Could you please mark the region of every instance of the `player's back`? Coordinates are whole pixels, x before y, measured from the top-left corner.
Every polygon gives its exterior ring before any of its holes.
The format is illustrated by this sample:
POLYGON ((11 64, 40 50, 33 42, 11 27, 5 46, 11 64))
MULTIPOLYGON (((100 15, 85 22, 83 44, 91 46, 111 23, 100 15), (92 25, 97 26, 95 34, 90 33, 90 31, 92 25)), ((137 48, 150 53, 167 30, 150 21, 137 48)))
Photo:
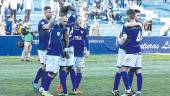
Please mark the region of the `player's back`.
POLYGON ((45 29, 43 29, 43 26, 49 22, 44 19, 42 19, 39 23, 38 27, 39 37, 39 49, 42 50, 47 50, 48 46, 48 44, 50 36, 50 28, 49 30, 45 29))
POLYGON ((125 43, 126 48, 126 52, 127 54, 131 54, 141 52, 140 41, 141 41, 142 33, 142 28, 139 26, 136 26, 132 27, 126 27, 124 31, 127 35, 127 41, 125 43))
POLYGON ((63 28, 63 32, 68 32, 69 36, 69 47, 74 45, 72 43, 73 38, 72 37, 73 33, 74 23, 67 23, 64 29, 63 28))

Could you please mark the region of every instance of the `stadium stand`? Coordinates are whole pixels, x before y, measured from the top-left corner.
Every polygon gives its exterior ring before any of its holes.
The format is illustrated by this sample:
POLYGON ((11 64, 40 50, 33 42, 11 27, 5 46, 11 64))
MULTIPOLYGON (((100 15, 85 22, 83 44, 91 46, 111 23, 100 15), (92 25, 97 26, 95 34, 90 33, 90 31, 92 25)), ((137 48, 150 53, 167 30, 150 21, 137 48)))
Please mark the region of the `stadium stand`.
MULTIPOLYGON (((142 10, 141 19, 142 23, 145 20, 148 15, 151 16, 152 16, 152 22, 153 22, 152 26, 153 32, 152 36, 159 36, 159 32, 162 26, 165 25, 166 22, 165 21, 161 21, 161 18, 168 18, 170 17, 169 8, 170 7, 169 3, 165 3, 153 1, 149 2, 147 0, 143 0, 142 8, 141 6, 139 9, 142 10)), ((121 31, 120 27, 121 28, 124 20, 125 21, 126 20, 125 16, 126 16, 125 12, 127 8, 127 4, 125 4, 125 8, 112 8, 113 12, 114 12, 122 16, 123 20, 123 21, 119 20, 116 21, 114 25, 110 25, 107 20, 99 19, 97 19, 101 25, 101 28, 100 28, 102 36, 117 36, 115 35, 121 31)), ((33 7, 31 15, 30 19, 31 18, 30 22, 32 26, 32 30, 35 31, 37 31, 37 26, 38 22, 42 16, 42 7, 50 4, 50 0, 40 0, 42 1, 37 0, 33 0, 33 7)), ((23 19, 24 17, 24 12, 22 11, 23 12, 18 12, 17 17, 17 19, 23 19)), ((92 25, 94 20, 93 21, 93 17, 89 17, 89 25, 92 25)), ((88 5, 90 10, 93 2, 93 0, 90 0, 88 5)), ((103 15, 101 12, 101 17, 106 17, 104 13, 103 15)), ((67 0, 70 1, 72 0, 67 0)), ((158 1, 160 0, 156 0, 158 1)))

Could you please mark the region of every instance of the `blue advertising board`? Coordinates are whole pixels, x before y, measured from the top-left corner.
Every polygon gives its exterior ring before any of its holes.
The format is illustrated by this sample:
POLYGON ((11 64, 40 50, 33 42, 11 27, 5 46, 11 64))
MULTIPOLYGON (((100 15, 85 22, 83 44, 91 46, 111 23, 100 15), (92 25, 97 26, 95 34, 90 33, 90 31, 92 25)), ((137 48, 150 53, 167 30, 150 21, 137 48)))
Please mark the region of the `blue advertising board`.
POLYGON ((143 54, 144 53, 170 53, 170 37, 155 36, 153 37, 145 37, 143 38, 141 46, 143 54))
MULTIPOLYGON (((91 54, 116 54, 118 50, 116 39, 116 37, 114 36, 105 36, 103 37, 99 36, 97 37, 89 37, 90 49, 91 54)), ((166 37, 154 36, 152 37, 143 37, 142 44, 141 43, 142 52, 145 53, 170 53, 170 37, 166 37)), ((17 48, 16 43, 22 38, 19 36, 0 36, 0 56, 17 56, 21 55, 23 49, 21 48, 17 48)), ((33 55, 37 55, 38 44, 39 42, 38 37, 34 37, 32 50, 31 53, 33 55)))

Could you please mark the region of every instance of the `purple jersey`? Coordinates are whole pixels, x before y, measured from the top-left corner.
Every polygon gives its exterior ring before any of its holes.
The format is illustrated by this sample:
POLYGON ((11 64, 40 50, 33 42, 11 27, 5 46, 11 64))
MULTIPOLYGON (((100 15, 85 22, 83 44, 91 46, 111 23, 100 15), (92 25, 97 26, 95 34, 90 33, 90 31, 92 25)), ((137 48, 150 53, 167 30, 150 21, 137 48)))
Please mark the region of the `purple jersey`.
POLYGON ((123 43, 123 45, 125 49, 127 54, 132 54, 136 53, 141 52, 140 42, 141 40, 142 32, 142 28, 139 26, 129 27, 125 27, 124 25, 123 30, 123 34, 127 34, 127 39, 125 43, 124 45, 123 43))
POLYGON ((50 36, 50 28, 49 30, 45 29, 43 29, 43 26, 49 22, 44 19, 43 19, 39 22, 38 26, 39 38, 39 45, 38 46, 39 50, 47 50, 50 36))
POLYGON ((55 25, 54 25, 53 29, 51 31, 49 45, 48 51, 47 55, 62 56, 63 56, 63 47, 61 38, 63 33, 62 34, 63 31, 59 25, 57 24, 55 25))
POLYGON ((85 29, 80 27, 75 27, 74 25, 73 31, 72 38, 71 36, 74 48, 74 53, 75 57, 84 57, 84 53, 86 47, 88 51, 89 49, 89 41, 88 43, 87 33, 85 29))

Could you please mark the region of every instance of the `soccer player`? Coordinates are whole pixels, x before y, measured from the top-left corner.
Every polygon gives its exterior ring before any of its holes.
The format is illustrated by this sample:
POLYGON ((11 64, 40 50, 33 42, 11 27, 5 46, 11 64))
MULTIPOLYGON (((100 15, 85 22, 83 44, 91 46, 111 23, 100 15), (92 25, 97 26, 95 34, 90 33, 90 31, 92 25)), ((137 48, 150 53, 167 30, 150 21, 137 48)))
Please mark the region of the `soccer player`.
MULTIPOLYGON (((76 76, 74 68, 74 50, 72 42, 72 38, 71 38, 72 36, 74 24, 75 24, 76 16, 72 14, 68 19, 68 21, 66 25, 67 26, 64 26, 63 30, 64 30, 68 31, 69 35, 69 45, 67 49, 65 46, 65 51, 67 51, 70 57, 69 59, 63 58, 60 66, 60 73, 59 71, 60 83, 61 85, 57 87, 61 87, 61 89, 57 88, 58 89, 57 92, 62 92, 58 94, 61 95, 66 95, 68 94, 67 89, 66 79, 68 74, 70 73, 70 75, 73 87, 72 89, 73 93, 75 93, 76 87, 76 76)), ((65 45, 64 43, 63 45, 65 45)))
MULTIPOLYGON (((137 63, 133 68, 132 67, 128 73, 129 79, 130 88, 131 86, 132 88, 132 84, 134 75, 135 74, 137 78, 137 89, 136 96, 141 96, 142 82, 142 74, 141 67, 142 69, 141 62, 141 58, 139 58, 139 63, 137 63)), ((136 20, 139 24, 140 22, 142 26, 142 24, 139 20, 140 16, 140 10, 134 10, 136 14, 136 20)), ((139 30, 142 31, 142 30, 143 29, 139 30)), ((142 38, 141 36, 140 38, 142 38)))
MULTIPOLYGON (((125 53, 125 48, 124 44, 119 44, 122 42, 119 42, 118 58, 117 59, 117 66, 118 70, 115 75, 114 82, 114 86, 112 92, 113 96, 120 96, 118 90, 119 85, 120 83, 121 77, 121 73, 120 69, 123 62, 123 60, 125 56, 126 52, 125 53)), ((117 37, 118 41, 124 37, 120 35, 117 37)), ((122 31, 123 33, 123 30, 122 31)))
MULTIPOLYGON (((127 73, 130 67, 141 66, 141 51, 140 42, 142 38, 142 27, 140 25, 136 25, 138 26, 128 27, 124 26, 123 29, 123 31, 122 36, 126 36, 125 39, 126 37, 124 44, 125 42, 125 48, 126 54, 123 60, 123 62, 120 69, 121 70, 121 74, 126 90, 126 95, 129 96, 133 96, 134 94, 131 90, 131 85, 130 87, 129 80, 128 73, 127 73)), ((130 8, 127 12, 127 14, 129 22, 137 22, 136 19, 135 11, 131 9, 130 8)))
POLYGON ((124 25, 123 29, 120 36, 118 36, 118 42, 120 46, 119 47, 118 57, 117 66, 119 68, 117 72, 116 73, 114 83, 114 87, 112 91, 113 96, 119 96, 118 89, 121 77, 121 70, 120 69, 124 60, 126 53, 126 49, 125 51, 126 47, 126 43, 124 43, 125 39, 126 39, 126 35, 123 34, 125 27, 128 27, 141 26, 141 24, 137 22, 126 22, 124 25))
POLYGON ((77 19, 73 30, 72 39, 74 40, 72 40, 74 48, 74 55, 75 61, 76 73, 77 71, 76 76, 76 93, 78 94, 82 94, 82 93, 79 89, 80 84, 82 79, 82 73, 84 66, 85 68, 84 61, 84 57, 86 57, 86 59, 89 55, 89 44, 87 36, 88 36, 86 30, 87 29, 82 28, 81 25, 81 21, 80 17, 77 17, 77 19))
POLYGON ((67 21, 67 17, 66 16, 59 18, 59 24, 55 24, 52 29, 50 35, 50 42, 49 47, 47 53, 46 71, 48 73, 45 76, 45 78, 39 90, 40 93, 44 96, 54 96, 52 95, 48 92, 48 91, 52 81, 54 78, 58 73, 59 69, 59 65, 61 61, 61 58, 67 58, 68 60, 69 56, 68 53, 63 51, 63 47, 61 38, 62 36, 65 38, 63 38, 65 42, 66 45, 68 45, 68 41, 67 32, 62 31, 63 25, 64 27, 67 21))
POLYGON ((38 53, 40 61, 40 62, 42 65, 41 69, 40 67, 39 70, 38 69, 37 74, 33 82, 32 81, 32 85, 36 94, 38 93, 38 82, 41 78, 43 82, 44 75, 46 74, 45 69, 47 49, 48 47, 50 36, 50 31, 52 27, 53 23, 54 22, 56 17, 51 18, 53 17, 52 16, 51 7, 47 6, 45 6, 43 10, 44 10, 44 18, 41 20, 40 21, 38 26, 39 38, 38 53))

